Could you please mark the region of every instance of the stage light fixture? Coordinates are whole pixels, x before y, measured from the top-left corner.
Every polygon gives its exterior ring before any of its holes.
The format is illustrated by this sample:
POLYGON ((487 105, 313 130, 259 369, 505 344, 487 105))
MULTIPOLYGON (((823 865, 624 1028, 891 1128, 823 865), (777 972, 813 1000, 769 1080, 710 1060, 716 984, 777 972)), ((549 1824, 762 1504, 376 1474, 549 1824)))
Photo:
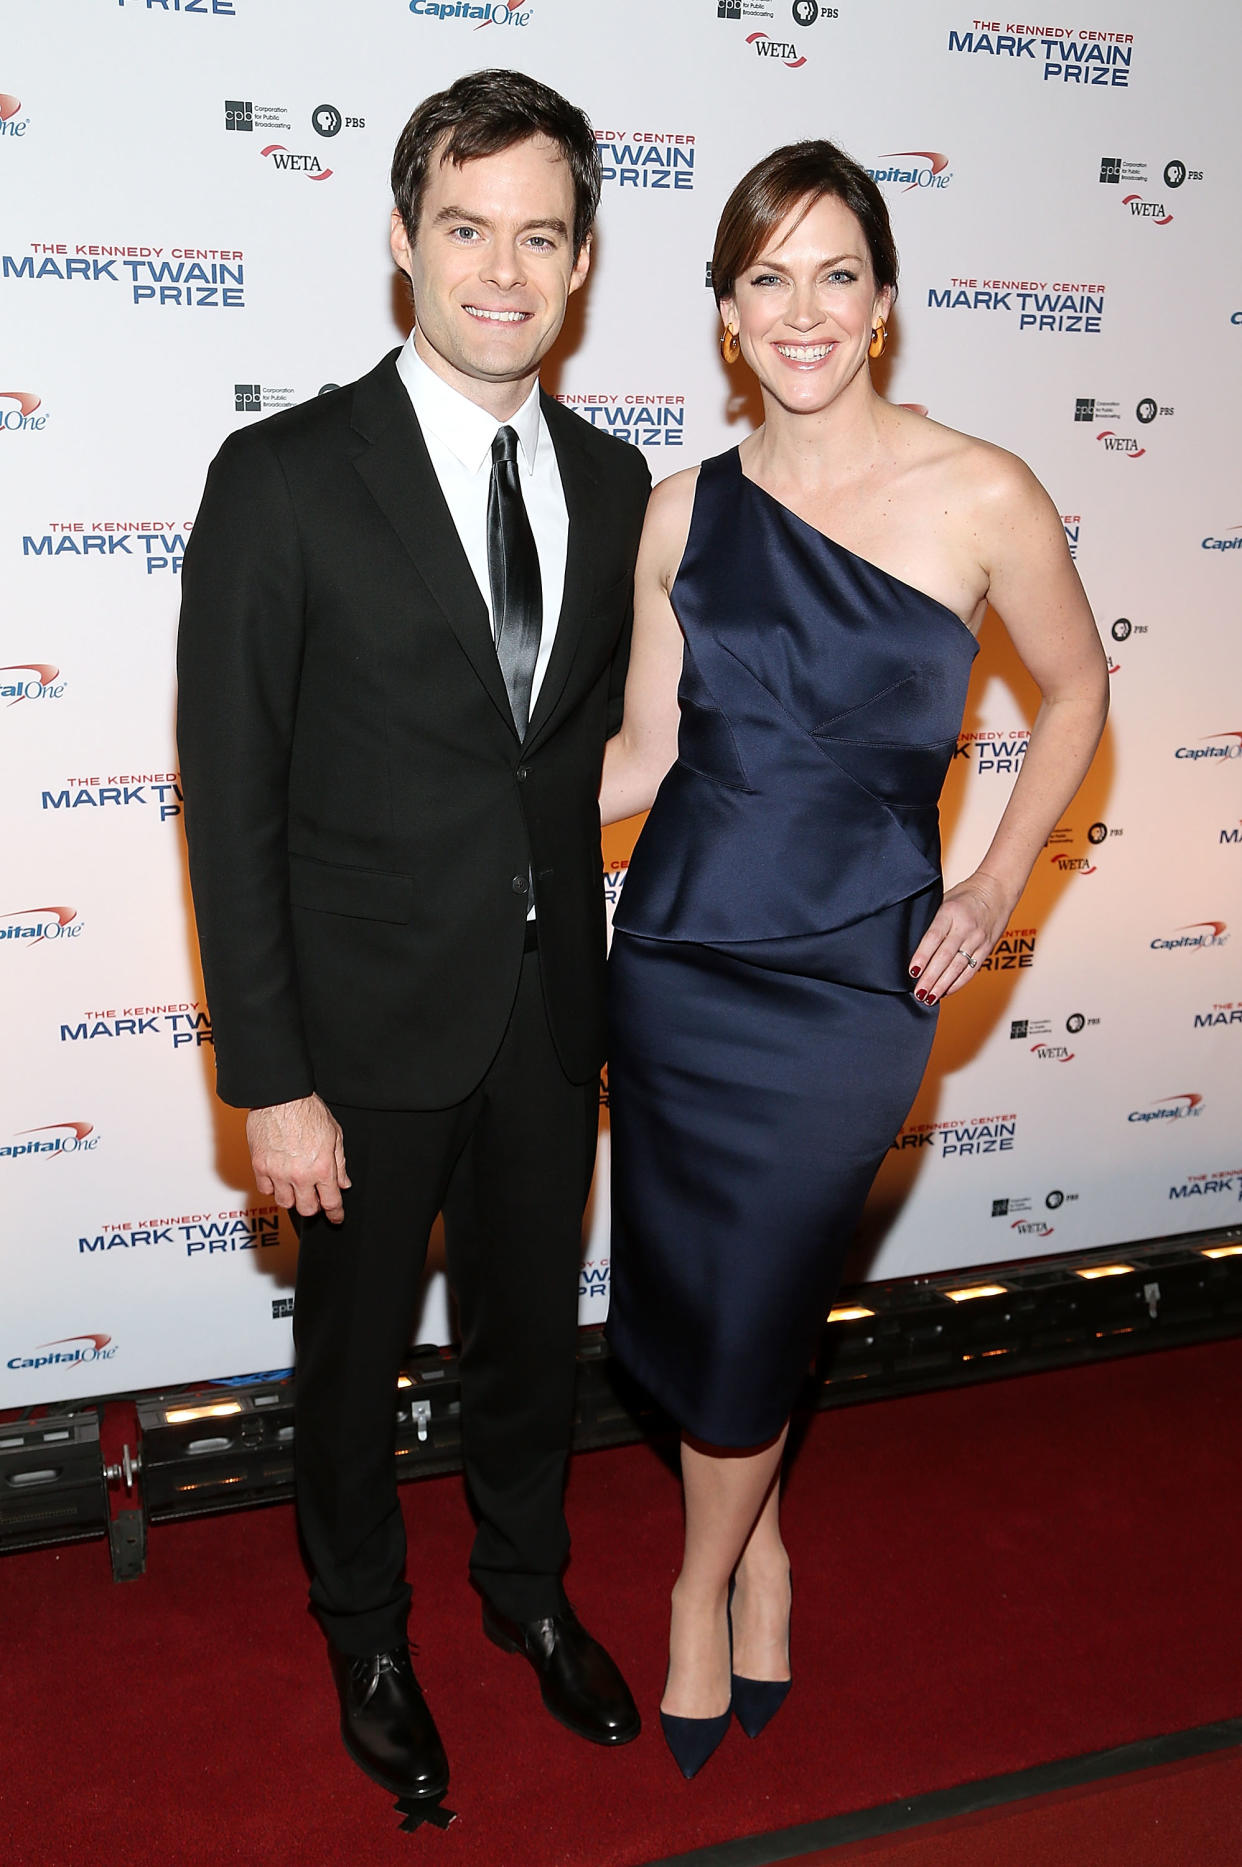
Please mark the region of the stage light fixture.
POLYGON ((240 1414, 242 1410, 241 1401, 230 1401, 201 1406, 176 1408, 166 1411, 164 1416, 165 1424, 176 1425, 207 1418, 220 1418, 240 1414))
POLYGON ((955 1303, 960 1303, 978 1298, 1009 1294, 1006 1286, 999 1284, 983 1284, 941 1292, 947 1299, 955 1303))
POLYGON ((1090 1281, 1102 1278, 1127 1274, 1133 1274, 1136 1267, 1132 1265, 1123 1263, 1095 1266, 1079 1268, 1075 1274, 1085 1280, 1090 1281))
POLYGON ((857 1304, 837 1307, 830 1311, 826 1321, 830 1323, 851 1321, 875 1316, 875 1310, 857 1304))
POLYGON ((1210 1248, 1202 1248, 1202 1256, 1213 1260, 1242 1255, 1242 1243, 1233 1245, 1210 1248))

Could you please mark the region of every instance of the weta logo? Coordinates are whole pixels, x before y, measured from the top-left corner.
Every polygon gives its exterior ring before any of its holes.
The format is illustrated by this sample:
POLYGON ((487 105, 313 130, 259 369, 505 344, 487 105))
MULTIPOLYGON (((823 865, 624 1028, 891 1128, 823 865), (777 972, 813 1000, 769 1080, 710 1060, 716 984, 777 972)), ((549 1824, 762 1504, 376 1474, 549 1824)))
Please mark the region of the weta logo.
POLYGON ((316 155, 290 153, 283 145, 271 144, 264 147, 261 153, 265 158, 270 157, 278 170, 303 174, 312 181, 319 182, 325 181, 332 176, 333 170, 323 166, 316 155))
POLYGON ((1130 194, 1122 198, 1122 204, 1127 206, 1132 217, 1148 219, 1155 225, 1164 227, 1172 223, 1173 216, 1166 211, 1163 203, 1145 200, 1139 194, 1130 194))
POLYGON ((800 69, 807 61, 805 55, 799 55, 796 47, 793 43, 776 40, 764 31, 758 31, 747 35, 747 43, 753 47, 757 55, 763 58, 781 60, 789 69, 800 69))

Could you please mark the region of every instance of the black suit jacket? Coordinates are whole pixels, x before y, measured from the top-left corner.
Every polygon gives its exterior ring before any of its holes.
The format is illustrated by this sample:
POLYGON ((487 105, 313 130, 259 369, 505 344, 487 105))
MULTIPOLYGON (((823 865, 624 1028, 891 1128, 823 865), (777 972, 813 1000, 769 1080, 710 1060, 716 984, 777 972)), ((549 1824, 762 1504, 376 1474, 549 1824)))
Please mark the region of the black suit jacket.
POLYGON ((184 561, 178 730, 192 886, 223 1100, 255 1107, 310 1094, 364 1107, 447 1107, 473 1090, 496 1052, 514 998, 534 874, 545 997, 554 1041, 569 1077, 585 1082, 602 1061, 604 925, 597 791, 605 736, 617 728, 630 631, 633 565, 651 477, 641 456, 543 398, 570 517, 565 590, 553 651, 523 744, 513 724, 483 601, 440 490, 393 354, 357 382, 231 435, 214 461, 184 561))

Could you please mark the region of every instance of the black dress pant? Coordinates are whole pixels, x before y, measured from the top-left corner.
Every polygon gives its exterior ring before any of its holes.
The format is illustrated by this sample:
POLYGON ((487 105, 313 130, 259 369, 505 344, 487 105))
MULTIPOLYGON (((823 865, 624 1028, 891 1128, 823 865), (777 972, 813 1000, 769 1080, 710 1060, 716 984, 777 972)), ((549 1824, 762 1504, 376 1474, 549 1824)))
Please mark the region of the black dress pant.
POLYGON ((331 1105, 342 1130, 351 1186, 344 1194, 345 1222, 334 1228, 320 1216, 302 1223, 294 1324, 297 1359, 295 1456, 299 1523, 312 1567, 311 1601, 333 1644, 346 1654, 373 1655, 405 1640, 410 1591, 404 1577, 405 1536, 394 1471, 396 1381, 408 1344, 432 1223, 444 1211, 447 1261, 461 1325, 463 1467, 478 1526, 469 1566, 476 1584, 502 1613, 522 1621, 555 1613, 564 1602, 561 1578, 569 1547, 562 1492, 573 1410, 582 1215, 595 1154, 598 1085, 569 1082, 548 1033, 536 952, 527 954, 506 1035, 484 1079, 465 1101, 440 1111, 377 1110, 331 1105))

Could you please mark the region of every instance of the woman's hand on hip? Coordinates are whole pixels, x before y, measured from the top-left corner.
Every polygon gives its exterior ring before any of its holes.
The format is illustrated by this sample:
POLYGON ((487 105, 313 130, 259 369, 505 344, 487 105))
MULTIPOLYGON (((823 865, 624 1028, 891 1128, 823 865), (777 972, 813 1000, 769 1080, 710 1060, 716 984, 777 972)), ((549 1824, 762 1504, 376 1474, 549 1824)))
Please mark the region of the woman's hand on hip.
POLYGON ((910 970, 916 997, 930 1005, 965 986, 973 977, 1003 933, 1014 904, 1010 894, 996 878, 978 870, 973 875, 947 891, 940 908, 911 959, 910 970))

